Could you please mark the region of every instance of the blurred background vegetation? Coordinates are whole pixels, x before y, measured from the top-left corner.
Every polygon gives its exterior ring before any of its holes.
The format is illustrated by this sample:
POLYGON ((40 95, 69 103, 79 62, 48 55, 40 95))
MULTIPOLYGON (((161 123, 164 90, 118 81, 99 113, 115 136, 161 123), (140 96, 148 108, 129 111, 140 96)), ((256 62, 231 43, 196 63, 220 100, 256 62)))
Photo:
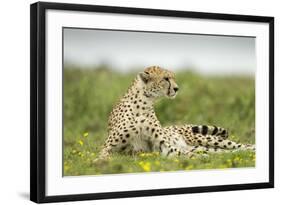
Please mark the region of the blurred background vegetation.
MULTIPOLYGON (((93 69, 80 69, 79 67, 71 66, 64 68, 64 176, 124 173, 133 172, 166 171, 204 169, 244 167, 250 167, 255 166, 255 153, 248 151, 241 151, 233 153, 212 154, 208 157, 202 157, 191 159, 183 157, 171 159, 164 158, 155 153, 143 153, 136 156, 127 156, 116 154, 107 162, 103 162, 99 164, 93 164, 93 160, 97 157, 99 151, 107 136, 107 119, 112 108, 118 99, 123 96, 138 72, 134 70, 124 73, 115 71, 105 65, 97 66, 93 69)), ((243 143, 255 143, 255 84, 254 77, 234 75, 218 76, 206 76, 182 69, 176 72, 176 81, 181 89, 174 100, 164 99, 158 102, 155 107, 157 115, 163 126, 174 124, 208 124, 220 126, 228 129, 232 140, 243 143)))

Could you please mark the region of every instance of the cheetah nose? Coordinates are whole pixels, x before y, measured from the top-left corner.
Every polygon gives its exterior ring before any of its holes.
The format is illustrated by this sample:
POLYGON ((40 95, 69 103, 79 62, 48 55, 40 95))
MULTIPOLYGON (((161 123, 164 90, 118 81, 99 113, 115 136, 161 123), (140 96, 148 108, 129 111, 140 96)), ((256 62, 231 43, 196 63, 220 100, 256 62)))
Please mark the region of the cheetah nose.
POLYGON ((179 89, 178 87, 177 87, 175 87, 173 88, 176 93, 179 89))

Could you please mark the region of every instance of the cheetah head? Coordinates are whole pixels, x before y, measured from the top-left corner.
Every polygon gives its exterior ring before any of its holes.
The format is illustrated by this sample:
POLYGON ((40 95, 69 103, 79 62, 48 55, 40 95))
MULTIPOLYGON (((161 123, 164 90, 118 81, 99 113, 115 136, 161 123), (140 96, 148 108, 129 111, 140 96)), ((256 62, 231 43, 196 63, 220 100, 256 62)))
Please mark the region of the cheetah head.
POLYGON ((175 81, 175 74, 170 71, 164 69, 158 66, 153 66, 145 69, 143 72, 139 73, 139 78, 141 79, 143 91, 145 96, 150 97, 156 98, 163 97, 171 98, 171 99, 175 98, 178 90, 178 86, 175 81))

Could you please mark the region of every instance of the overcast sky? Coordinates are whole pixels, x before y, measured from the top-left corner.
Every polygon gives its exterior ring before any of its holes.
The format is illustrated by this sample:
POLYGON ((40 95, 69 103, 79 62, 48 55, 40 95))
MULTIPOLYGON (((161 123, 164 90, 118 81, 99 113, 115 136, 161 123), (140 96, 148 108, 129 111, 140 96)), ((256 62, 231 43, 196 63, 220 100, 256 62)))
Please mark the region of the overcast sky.
POLYGON ((154 33, 142 32, 120 31, 92 30, 80 29, 64 29, 64 59, 66 64, 74 64, 83 67, 87 67, 106 63, 121 71, 125 71, 134 67, 146 67, 152 65, 158 65, 175 71, 184 68, 189 68, 201 73, 214 74, 254 74, 256 65, 255 44, 255 38, 249 37, 237 37, 219 36, 201 35, 154 33))

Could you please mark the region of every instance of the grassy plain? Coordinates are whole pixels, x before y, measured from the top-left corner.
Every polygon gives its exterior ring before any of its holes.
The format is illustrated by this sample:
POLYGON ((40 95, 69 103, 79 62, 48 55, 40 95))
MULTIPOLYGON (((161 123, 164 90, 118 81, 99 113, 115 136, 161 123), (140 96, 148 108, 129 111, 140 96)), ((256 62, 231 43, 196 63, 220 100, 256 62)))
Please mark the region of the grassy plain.
MULTIPOLYGON (((194 170, 195 169, 218 169, 242 167, 251 167, 255 166, 255 153, 248 151, 242 151, 231 153, 210 154, 209 157, 201 157, 190 159, 183 157, 174 158, 169 159, 161 157, 158 153, 142 153, 136 156, 126 156, 118 154, 114 154, 109 161, 94 165, 92 162, 97 156, 100 149, 107 135, 107 119, 112 107, 115 103, 126 91, 128 87, 136 76, 136 72, 122 74, 103 68, 91 69, 91 70, 75 68, 70 69, 64 69, 64 175, 69 176, 124 173, 159 171, 194 170)), ((158 118, 164 126, 174 124, 206 124, 217 125, 228 129, 232 140, 243 143, 255 143, 255 86, 253 77, 237 76, 204 76, 191 72, 184 71, 176 73, 176 80, 180 88, 178 95, 174 100, 164 99, 158 102, 155 107, 158 118)))

